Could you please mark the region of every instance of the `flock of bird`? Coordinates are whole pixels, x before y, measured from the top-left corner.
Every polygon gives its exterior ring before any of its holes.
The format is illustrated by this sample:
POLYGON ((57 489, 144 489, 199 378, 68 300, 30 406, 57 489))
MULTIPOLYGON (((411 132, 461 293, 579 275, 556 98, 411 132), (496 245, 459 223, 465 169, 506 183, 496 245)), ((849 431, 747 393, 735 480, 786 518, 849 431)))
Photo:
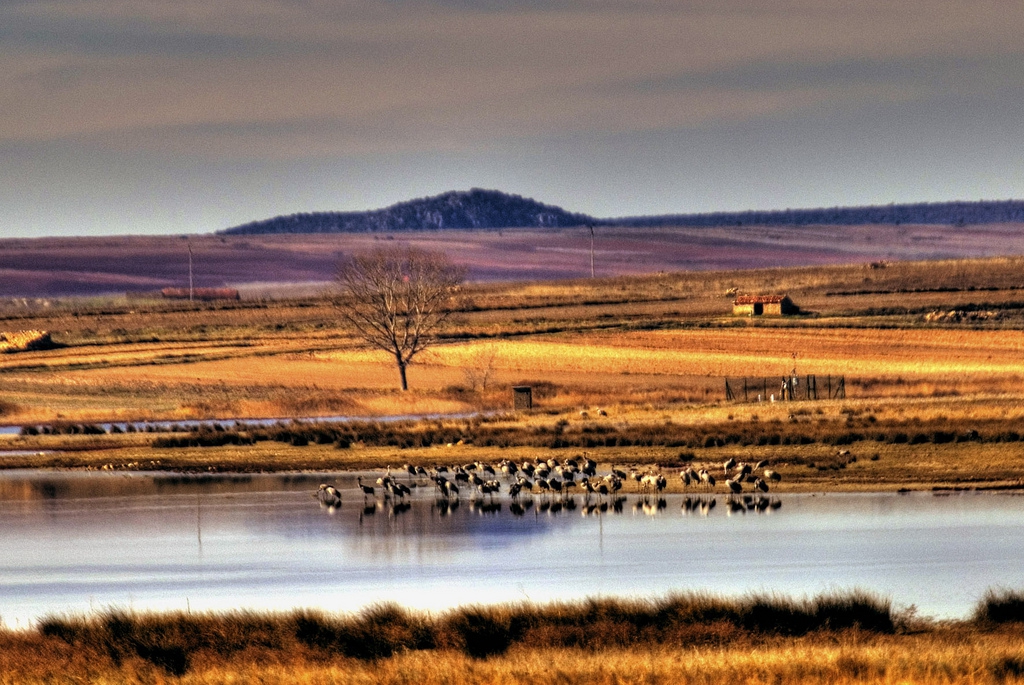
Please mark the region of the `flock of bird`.
MULTIPOLYGON (((748 483, 752 485, 754 491, 766 493, 770 490, 769 482, 778 483, 781 479, 781 475, 776 471, 767 468, 769 462, 761 461, 754 465, 743 462, 737 463, 735 459, 731 458, 723 463, 724 479, 724 484, 731 494, 739 494, 743 492, 743 484, 748 483), (761 476, 755 475, 758 470, 763 471, 761 476), (730 478, 730 470, 733 470, 730 478)), ((713 475, 705 469, 697 471, 690 467, 682 471, 680 475, 685 487, 694 484, 703 484, 710 488, 714 488, 717 482, 713 475)))
MULTIPOLYGON (((513 504, 519 505, 523 496, 536 495, 549 502, 557 500, 563 503, 575 492, 583 493, 585 506, 593 496, 598 502, 619 498, 626 483, 635 483, 635 490, 643 495, 660 495, 668 486, 668 479, 660 470, 643 473, 633 468, 628 472, 613 466, 609 472, 599 475, 597 462, 584 455, 559 462, 554 459, 517 462, 506 460, 493 464, 478 461, 461 465, 438 465, 430 469, 420 466, 404 465, 401 473, 392 473, 391 467, 372 484, 364 483, 362 475, 356 479, 365 504, 371 500, 402 502, 417 488, 432 486, 438 500, 458 502, 465 494, 471 501, 492 501, 504 491, 513 504)), ((753 501, 757 504, 746 508, 767 508, 771 504, 763 496, 782 476, 764 461, 751 465, 731 458, 722 464, 724 485, 729 496, 744 494, 745 484, 750 486, 743 498, 745 507, 753 501)), ((678 475, 684 490, 693 488, 704 494, 713 494, 719 481, 707 468, 696 469, 691 466, 681 470, 678 475)), ((340 507, 342 499, 341 492, 335 485, 324 483, 318 489, 317 498, 324 507, 340 507)), ((707 506, 708 499, 700 499, 695 507, 707 506)))

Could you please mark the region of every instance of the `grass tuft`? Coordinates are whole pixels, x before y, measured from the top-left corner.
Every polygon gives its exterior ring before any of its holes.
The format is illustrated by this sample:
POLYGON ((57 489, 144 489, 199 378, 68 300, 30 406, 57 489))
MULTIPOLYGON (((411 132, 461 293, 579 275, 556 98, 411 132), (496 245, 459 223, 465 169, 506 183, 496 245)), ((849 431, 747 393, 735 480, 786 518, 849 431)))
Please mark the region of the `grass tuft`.
POLYGON ((1024 623, 1024 591, 990 589, 980 601, 973 614, 974 621, 978 623, 989 624, 1024 623))

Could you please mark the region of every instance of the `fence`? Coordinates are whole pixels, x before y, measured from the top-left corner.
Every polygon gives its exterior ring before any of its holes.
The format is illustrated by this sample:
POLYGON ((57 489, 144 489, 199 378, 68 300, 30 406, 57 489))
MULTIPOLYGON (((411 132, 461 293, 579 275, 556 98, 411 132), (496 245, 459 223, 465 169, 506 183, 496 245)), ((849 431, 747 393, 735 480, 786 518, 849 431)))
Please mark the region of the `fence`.
POLYGON ((768 378, 725 378, 726 401, 742 402, 815 400, 824 399, 845 399, 845 376, 839 376, 793 375, 791 376, 768 378))

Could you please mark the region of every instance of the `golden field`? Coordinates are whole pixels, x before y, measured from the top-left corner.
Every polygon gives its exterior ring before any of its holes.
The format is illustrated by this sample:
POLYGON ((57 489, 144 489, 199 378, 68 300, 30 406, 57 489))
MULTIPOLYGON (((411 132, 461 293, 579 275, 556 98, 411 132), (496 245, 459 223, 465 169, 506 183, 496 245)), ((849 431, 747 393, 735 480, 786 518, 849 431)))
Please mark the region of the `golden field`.
POLYGON ((397 371, 386 355, 365 349, 339 326, 336 312, 319 298, 198 304, 109 299, 55 301, 42 308, 0 309, 0 329, 49 331, 57 348, 0 355, 0 422, 68 426, 113 421, 192 419, 225 421, 265 417, 312 420, 325 416, 467 415, 498 412, 483 429, 470 419, 453 418, 441 436, 404 423, 392 444, 405 444, 398 455, 366 428, 346 451, 326 443, 295 447, 274 442, 171 449, 155 448, 150 434, 4 436, 10 448, 56 450, 57 456, 7 459, 5 465, 110 466, 159 462, 163 468, 218 469, 367 468, 392 463, 504 458, 509 447, 571 455, 587 449, 602 462, 671 469, 683 462, 712 465, 731 457, 792 465, 785 486, 797 489, 897 487, 1014 486, 1024 473, 1017 432, 1024 410, 1024 291, 1021 258, 970 260, 697 273, 687 272, 588 280, 467 285, 458 316, 438 345, 423 353, 409 370, 411 391, 399 392, 397 371), (781 378, 795 368, 798 374, 845 379, 846 398, 805 402, 745 403, 725 400, 725 377, 781 378), (797 317, 748 319, 731 316, 732 292, 786 292, 805 312, 797 317), (511 414, 510 385, 533 385, 535 410, 511 414), (467 437, 456 458, 444 444, 467 437), (660 436, 644 445, 637 432, 660 436), (836 458, 847 450, 856 461, 836 458))

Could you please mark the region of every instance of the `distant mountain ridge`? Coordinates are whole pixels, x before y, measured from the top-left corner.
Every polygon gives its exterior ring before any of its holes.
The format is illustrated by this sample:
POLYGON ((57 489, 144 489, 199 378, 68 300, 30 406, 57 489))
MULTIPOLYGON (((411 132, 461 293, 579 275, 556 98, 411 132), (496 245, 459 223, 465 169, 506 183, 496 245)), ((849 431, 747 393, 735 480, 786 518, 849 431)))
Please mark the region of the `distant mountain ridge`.
POLYGON ((565 227, 594 223, 594 219, 583 214, 576 214, 527 198, 498 191, 474 188, 468 191, 452 191, 436 196, 402 202, 383 209, 360 212, 325 212, 296 214, 248 223, 221 231, 225 234, 300 233, 367 232, 393 232, 423 230, 525 227, 565 227))
POLYGON ((897 204, 874 206, 797 209, 647 216, 600 220, 607 225, 645 227, 668 226, 703 227, 726 226, 783 226, 834 225, 838 226, 915 224, 920 225, 958 225, 1004 223, 1024 223, 1024 201, 1014 200, 992 201, 897 204))
POLYGON ((553 228, 589 225, 608 225, 638 227, 786 226, 823 225, 847 226, 872 224, 881 225, 920 224, 953 225, 1004 223, 1024 223, 1024 200, 900 204, 875 206, 661 215, 612 218, 597 218, 501 191, 474 188, 468 191, 451 191, 440 195, 403 202, 382 209, 359 212, 331 212, 301 213, 252 222, 222 230, 219 234, 394 232, 451 229, 491 229, 524 227, 553 228))

